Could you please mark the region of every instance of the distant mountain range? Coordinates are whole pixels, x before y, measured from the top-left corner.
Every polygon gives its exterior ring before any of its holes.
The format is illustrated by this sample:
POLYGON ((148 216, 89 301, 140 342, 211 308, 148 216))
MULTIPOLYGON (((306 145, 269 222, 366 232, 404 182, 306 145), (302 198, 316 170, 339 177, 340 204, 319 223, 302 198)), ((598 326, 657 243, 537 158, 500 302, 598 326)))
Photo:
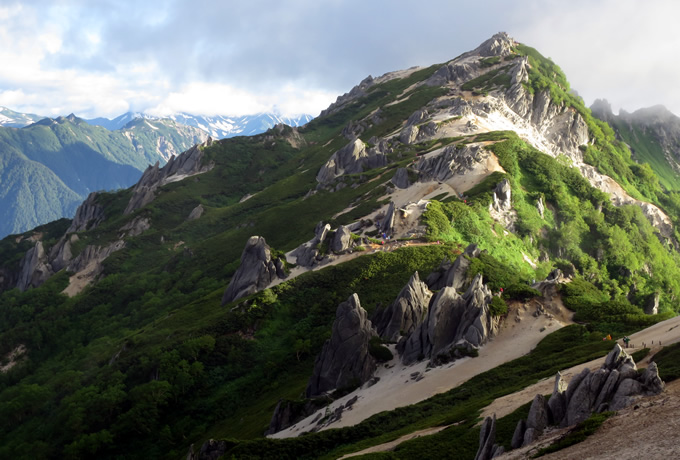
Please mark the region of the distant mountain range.
MULTIPOLYGON (((235 116, 218 115, 212 116, 197 115, 186 113, 173 114, 166 117, 160 117, 141 112, 127 112, 112 119, 101 117, 90 119, 84 119, 88 124, 105 128, 111 131, 122 129, 135 120, 146 120, 153 121, 170 120, 178 124, 198 128, 206 132, 214 139, 220 139, 243 135, 253 135, 261 133, 274 126, 281 123, 294 127, 301 126, 312 120, 314 116, 307 114, 292 116, 285 116, 273 113, 260 113, 251 115, 235 116)), ((19 113, 4 107, 0 107, 0 127, 24 127, 48 117, 32 114, 19 113)))
POLYGON ((204 131, 168 120, 134 119, 123 128, 113 131, 91 125, 72 114, 66 117, 46 118, 22 128, 0 127, 0 236, 21 232, 40 224, 63 217, 72 217, 78 205, 92 191, 126 188, 135 183, 147 165, 158 162, 163 164, 170 158, 205 140, 209 136, 204 131))
POLYGON ((221 138, 261 133, 279 123, 297 126, 313 119, 309 114, 291 118, 266 113, 239 117, 215 116, 207 117, 181 113, 165 119, 138 112, 128 112, 113 119, 99 118, 84 120, 72 114, 66 117, 48 118, 33 114, 25 114, 0 106, 0 238, 8 234, 22 232, 43 223, 63 217, 72 217, 78 204, 92 191, 126 188, 136 182, 147 165, 159 162, 162 166, 174 155, 178 155, 196 144, 204 142, 208 137, 221 138))
POLYGON ((86 120, 90 124, 104 127, 110 130, 120 129, 135 119, 141 119, 154 120, 169 119, 181 124, 198 128, 208 133, 215 139, 220 139, 243 135, 254 135, 263 132, 277 124, 282 123, 294 127, 302 125, 313 119, 311 115, 305 114, 293 117, 287 117, 271 113, 261 113, 252 115, 236 116, 205 116, 182 113, 171 115, 163 118, 139 112, 128 112, 113 119, 101 118, 86 120))

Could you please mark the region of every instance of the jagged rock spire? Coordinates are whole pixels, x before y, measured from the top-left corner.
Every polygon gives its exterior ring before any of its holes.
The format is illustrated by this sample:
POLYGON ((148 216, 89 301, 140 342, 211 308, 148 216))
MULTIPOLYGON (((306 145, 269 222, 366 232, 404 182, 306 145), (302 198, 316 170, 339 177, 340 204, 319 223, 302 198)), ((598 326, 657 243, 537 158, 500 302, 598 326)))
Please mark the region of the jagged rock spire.
POLYGON ((369 342, 376 334, 365 310, 361 307, 358 295, 355 293, 337 307, 336 318, 333 324, 331 338, 325 343, 321 352, 317 357, 313 375, 309 382, 306 392, 308 398, 331 390, 365 382, 371 377, 376 368, 376 362, 369 352, 369 342))

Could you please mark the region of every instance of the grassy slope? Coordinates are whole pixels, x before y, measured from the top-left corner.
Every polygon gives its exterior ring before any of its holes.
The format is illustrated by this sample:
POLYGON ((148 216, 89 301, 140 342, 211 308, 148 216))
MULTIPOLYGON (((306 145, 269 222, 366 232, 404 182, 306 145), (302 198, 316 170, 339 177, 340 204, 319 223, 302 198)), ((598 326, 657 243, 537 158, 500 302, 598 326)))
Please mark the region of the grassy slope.
MULTIPOLYGON (((349 186, 335 193, 321 191, 305 199, 324 160, 348 142, 339 134, 348 121, 362 119, 399 95, 402 102, 381 109, 382 123, 369 127, 363 136, 391 134, 414 111, 443 90, 423 87, 401 94, 414 83, 428 77, 437 66, 373 87, 366 95, 328 116, 312 121, 302 132, 308 145, 298 151, 287 145, 284 137, 273 132, 251 138, 233 138, 206 150, 216 166, 211 172, 164 187, 154 202, 132 216, 121 216, 131 192, 101 194, 100 203, 106 203, 108 219, 96 230, 82 234, 76 252, 88 244, 103 244, 117 236, 119 227, 137 215, 150 217, 153 227, 106 261, 106 278, 71 300, 57 294, 67 282, 64 274, 27 293, 5 292, 0 298, 0 357, 20 343, 29 347, 28 359, 0 379, 0 456, 64 457, 71 456, 176 458, 184 454, 189 443, 210 437, 257 437, 265 427, 278 397, 299 395, 311 371, 313 359, 328 334, 337 304, 356 291, 366 309, 391 301, 415 269, 425 274, 457 245, 434 246, 366 257, 299 278, 256 296, 247 308, 220 307, 219 300, 229 277, 235 271, 245 239, 254 234, 263 235, 275 249, 289 249, 310 238, 315 224, 360 199, 365 203, 333 223, 345 222, 371 212, 383 190, 380 181, 368 182, 382 170, 344 179, 349 186), (198 221, 186 222, 186 216, 200 202, 207 211, 198 221), (256 194, 239 204, 244 193, 256 194)), ((573 262, 609 299, 626 295, 628 278, 645 293, 663 288, 662 306, 668 310, 677 268, 675 259, 664 259, 664 250, 636 208, 596 210, 607 200, 562 165, 542 157, 514 137, 493 147, 513 183, 513 194, 521 225, 517 236, 502 237, 502 228, 493 229, 486 210, 491 182, 477 189, 469 207, 453 202, 442 208, 443 222, 438 236, 453 243, 477 242, 491 251, 491 262, 477 267, 491 284, 508 275, 518 282, 546 273, 553 264, 544 264, 537 273, 526 268, 519 250, 537 257, 543 245, 559 265, 573 262), (654 279, 644 277, 639 260, 620 258, 614 249, 628 246, 612 226, 624 228, 630 245, 654 263, 654 279), (552 208, 544 219, 538 217, 534 201, 543 195, 552 208), (636 268, 633 277, 615 274, 621 265, 636 268), (605 259, 596 260, 600 248, 605 259)), ((341 452, 390 439, 420 427, 471 418, 488 401, 575 362, 603 354, 602 343, 580 327, 565 331, 574 348, 566 354, 561 334, 543 343, 536 355, 475 378, 475 386, 458 389, 406 409, 376 416, 358 426, 287 441, 255 440, 236 444, 237 457, 274 451, 297 458, 316 457, 322 452, 341 452)), ((408 161, 427 145, 402 148, 396 163, 384 169, 385 181, 395 166, 408 161)), ((0 248, 16 265, 22 245, 5 239, 0 248)), ((450 452, 461 437, 442 439, 441 452, 450 452)), ((468 440, 475 436, 469 424, 457 430, 468 440)), ((484 138, 503 140, 509 134, 496 132, 484 138)))

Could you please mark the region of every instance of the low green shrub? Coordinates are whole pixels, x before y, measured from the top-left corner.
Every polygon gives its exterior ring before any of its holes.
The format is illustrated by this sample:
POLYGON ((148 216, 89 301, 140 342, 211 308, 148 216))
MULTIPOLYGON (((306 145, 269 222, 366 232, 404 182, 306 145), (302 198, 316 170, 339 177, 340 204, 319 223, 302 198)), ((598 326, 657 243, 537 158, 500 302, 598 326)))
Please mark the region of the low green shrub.
POLYGON ((503 296, 504 299, 513 300, 518 300, 525 301, 531 298, 535 297, 539 297, 542 295, 541 292, 525 284, 521 283, 515 283, 504 289, 503 296))
POLYGON ((494 316, 503 316, 507 314, 508 310, 507 304, 501 297, 497 296, 493 296, 493 297, 490 303, 490 313, 494 316))
POLYGON ((380 363, 391 361, 393 359, 393 355, 391 351, 384 345, 379 337, 373 337, 369 343, 369 353, 380 363))

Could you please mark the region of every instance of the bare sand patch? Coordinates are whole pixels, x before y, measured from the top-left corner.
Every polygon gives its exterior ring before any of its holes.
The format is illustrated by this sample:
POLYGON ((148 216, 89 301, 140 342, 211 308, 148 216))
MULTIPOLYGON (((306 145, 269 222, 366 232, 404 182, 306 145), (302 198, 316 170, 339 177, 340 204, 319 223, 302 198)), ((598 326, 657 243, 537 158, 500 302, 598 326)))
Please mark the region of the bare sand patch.
MULTIPOLYGON (((337 428, 354 425, 377 413, 416 403, 456 387, 474 376, 526 354, 538 344, 545 336, 567 324, 559 320, 555 314, 534 316, 535 306, 529 304, 524 306, 514 305, 497 336, 479 350, 479 356, 475 358, 464 358, 447 365, 431 368, 427 368, 427 360, 408 366, 403 365, 397 357, 376 371, 375 376, 380 380, 372 386, 365 385, 360 389, 333 402, 329 407, 331 412, 354 397, 358 397, 352 408, 343 412, 341 419, 321 429, 337 428)), ((323 418, 324 408, 293 426, 272 436, 276 438, 295 437, 316 427, 315 419, 319 413, 323 418)), ((563 308, 558 303, 545 303, 546 310, 563 308)))

